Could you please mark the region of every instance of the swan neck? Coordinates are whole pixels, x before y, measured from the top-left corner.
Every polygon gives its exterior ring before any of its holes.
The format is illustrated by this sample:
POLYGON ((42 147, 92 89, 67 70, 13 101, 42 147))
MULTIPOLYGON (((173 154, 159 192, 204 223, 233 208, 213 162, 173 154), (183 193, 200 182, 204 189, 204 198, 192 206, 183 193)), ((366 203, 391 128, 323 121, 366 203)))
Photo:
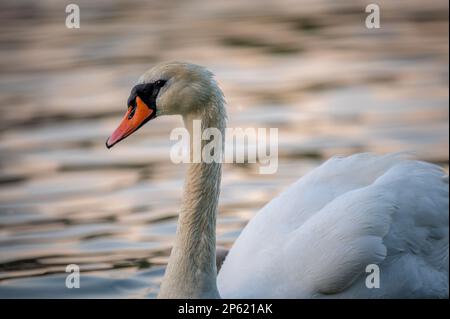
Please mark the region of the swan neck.
MULTIPOLYGON (((210 163, 199 162, 189 164, 184 186, 184 192, 181 211, 179 217, 175 242, 171 254, 158 298, 220 298, 216 283, 217 276, 216 261, 216 219, 221 177, 221 163, 214 162, 210 163)), ((208 114, 191 114, 183 117, 186 127, 191 135, 191 152, 192 154, 193 120, 201 120, 202 131, 207 128, 214 127, 223 132, 225 125, 225 117, 223 112, 214 112, 212 117, 208 114)), ((209 141, 201 141, 202 149, 209 141)))

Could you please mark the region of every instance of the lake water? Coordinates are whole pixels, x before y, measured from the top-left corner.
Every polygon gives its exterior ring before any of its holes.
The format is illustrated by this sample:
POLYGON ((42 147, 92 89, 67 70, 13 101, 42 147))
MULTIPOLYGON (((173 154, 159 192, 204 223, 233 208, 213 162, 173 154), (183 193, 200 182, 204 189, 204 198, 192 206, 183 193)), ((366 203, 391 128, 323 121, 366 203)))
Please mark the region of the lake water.
POLYGON ((273 175, 258 175, 258 165, 225 165, 218 219, 218 244, 229 248, 251 217, 269 200, 291 183, 332 155, 365 151, 384 152, 405 150, 414 152, 418 158, 434 162, 448 168, 449 139, 448 104, 448 1, 379 1, 382 17, 380 29, 366 29, 365 1, 302 0, 264 1, 94 1, 77 1, 81 10, 81 29, 66 29, 64 3, 50 1, 11 1, 1 1, 0 71, 0 298, 80 297, 85 298, 152 298, 156 296, 174 237, 185 167, 169 162, 170 130, 183 124, 178 117, 159 118, 111 150, 105 149, 104 142, 122 117, 130 89, 141 73, 159 61, 182 60, 205 65, 214 72, 226 96, 230 127, 279 127, 279 170, 273 175), (67 264, 78 264, 81 270, 81 289, 66 289, 67 264))

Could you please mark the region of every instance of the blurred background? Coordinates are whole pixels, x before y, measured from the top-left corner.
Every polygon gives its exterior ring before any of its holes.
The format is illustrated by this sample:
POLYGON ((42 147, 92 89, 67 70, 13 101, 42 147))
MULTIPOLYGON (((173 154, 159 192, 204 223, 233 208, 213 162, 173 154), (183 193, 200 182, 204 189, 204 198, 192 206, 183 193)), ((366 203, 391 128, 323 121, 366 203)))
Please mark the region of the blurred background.
POLYGON ((449 140, 448 97, 448 0, 408 1, 376 1, 381 10, 381 29, 367 29, 365 8, 371 1, 344 0, 156 1, 133 0, 67 1, 0 0, 0 7, 0 209, 0 297, 154 298, 157 292, 174 237, 185 167, 169 162, 170 130, 183 124, 179 117, 159 118, 110 151, 103 144, 123 115, 129 92, 141 73, 160 61, 177 60, 203 64, 214 72, 226 96, 230 127, 279 127, 279 170, 273 175, 258 175, 258 165, 225 165, 218 223, 218 243, 229 248, 247 221, 269 200, 291 183, 333 155, 366 151, 385 152, 406 150, 415 152, 418 158, 436 163, 448 169, 449 140), (67 29, 65 7, 72 2, 78 4, 81 12, 81 29, 67 29), (81 289, 67 289, 65 267, 73 263, 81 266, 81 289))

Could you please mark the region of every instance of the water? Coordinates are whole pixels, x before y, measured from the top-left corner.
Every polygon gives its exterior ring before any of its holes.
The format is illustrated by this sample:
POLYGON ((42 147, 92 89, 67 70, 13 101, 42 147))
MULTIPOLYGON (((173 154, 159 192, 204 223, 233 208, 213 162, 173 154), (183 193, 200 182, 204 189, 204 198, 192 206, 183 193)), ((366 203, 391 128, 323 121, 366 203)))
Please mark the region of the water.
POLYGON ((170 130, 183 124, 178 117, 159 118, 110 151, 103 144, 122 117, 129 91, 140 74, 159 61, 184 60, 202 64, 213 70, 226 95, 231 127, 279 127, 279 169, 275 175, 259 175, 257 165, 225 165, 218 223, 218 244, 230 247, 246 223, 269 200, 291 183, 332 155, 368 151, 381 152, 411 150, 420 158, 448 167, 448 1, 428 1, 426 5, 418 1, 381 1, 382 29, 370 31, 364 27, 364 1, 274 1, 219 2, 185 1, 77 1, 81 9, 81 30, 66 30, 63 4, 48 1, 1 1, 0 10, 3 31, 0 35, 0 204, 0 297, 152 298, 156 296, 174 237, 185 167, 169 162, 170 130), (73 263, 81 267, 81 289, 67 289, 65 267, 73 263))

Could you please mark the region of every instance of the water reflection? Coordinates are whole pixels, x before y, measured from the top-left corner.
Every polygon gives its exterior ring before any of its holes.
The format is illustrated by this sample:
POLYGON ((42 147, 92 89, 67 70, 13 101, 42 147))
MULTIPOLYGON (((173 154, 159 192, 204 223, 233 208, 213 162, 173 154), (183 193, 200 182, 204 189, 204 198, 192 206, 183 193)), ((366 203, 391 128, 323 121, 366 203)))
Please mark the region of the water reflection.
POLYGON ((360 1, 240 1, 122 1, 78 1, 82 13, 81 30, 69 30, 64 27, 64 6, 53 1, 1 1, 0 12, 4 30, 0 35, 0 106, 2 113, 0 120, 0 297, 78 297, 143 298, 156 296, 174 235, 185 167, 169 163, 169 130, 182 124, 178 117, 160 118, 116 148, 107 151, 103 144, 123 112, 130 88, 141 73, 159 60, 184 60, 203 64, 214 71, 227 97, 230 127, 279 127, 280 157, 278 173, 268 176, 260 175, 254 165, 225 165, 217 231, 219 245, 229 247, 247 222, 264 203, 293 181, 331 155, 367 151, 413 150, 422 159, 448 166, 448 2, 428 1, 426 5, 413 1, 380 1, 383 17, 381 30, 369 30, 364 27, 364 3, 360 1), (65 267, 72 262, 81 266, 81 289, 65 289, 65 267))

